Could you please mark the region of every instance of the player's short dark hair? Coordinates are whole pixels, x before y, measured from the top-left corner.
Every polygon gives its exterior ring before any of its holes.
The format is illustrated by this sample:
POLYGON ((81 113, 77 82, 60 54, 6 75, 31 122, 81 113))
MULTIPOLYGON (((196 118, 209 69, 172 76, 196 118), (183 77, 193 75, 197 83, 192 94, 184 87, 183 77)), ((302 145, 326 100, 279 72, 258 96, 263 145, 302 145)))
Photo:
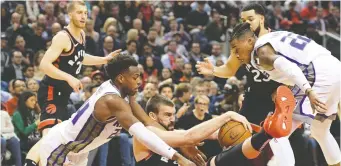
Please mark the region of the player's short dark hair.
POLYGON ((117 76, 123 72, 128 70, 130 66, 138 66, 138 63, 133 56, 127 55, 129 54, 120 53, 120 54, 116 56, 111 60, 108 63, 105 67, 105 70, 107 74, 111 80, 115 80, 117 76))
POLYGON ((253 3, 246 5, 242 10, 242 12, 252 10, 254 10, 256 14, 258 14, 264 16, 264 27, 267 28, 268 28, 268 25, 267 20, 265 14, 266 16, 266 9, 261 5, 257 3, 253 3))
POLYGON ((239 39, 249 33, 253 33, 253 31, 252 31, 249 23, 241 23, 235 26, 231 35, 231 37, 230 42, 231 42, 235 39, 239 39))
POLYGON ((182 97, 184 94, 185 93, 190 91, 191 89, 191 87, 189 83, 180 83, 176 88, 175 93, 175 97, 182 97))
POLYGON ((159 90, 159 92, 160 94, 163 89, 164 88, 168 87, 171 88, 172 92, 174 92, 174 86, 170 84, 164 84, 160 86, 158 90, 159 90))
POLYGON ((148 115, 151 111, 152 112, 157 114, 159 111, 159 107, 162 105, 171 106, 169 107, 174 107, 174 104, 171 100, 166 97, 159 94, 156 94, 156 95, 150 98, 147 103, 146 106, 145 111, 146 109, 146 111, 148 115))
POLYGON ((243 9, 242 7, 242 12, 252 10, 256 11, 255 12, 255 13, 260 15, 265 16, 265 8, 261 5, 257 3, 253 3, 246 5, 243 9))
POLYGON ((67 13, 68 13, 72 12, 75 8, 76 5, 80 5, 85 6, 85 2, 80 0, 75 0, 77 1, 72 1, 72 2, 68 4, 67 9, 67 13))

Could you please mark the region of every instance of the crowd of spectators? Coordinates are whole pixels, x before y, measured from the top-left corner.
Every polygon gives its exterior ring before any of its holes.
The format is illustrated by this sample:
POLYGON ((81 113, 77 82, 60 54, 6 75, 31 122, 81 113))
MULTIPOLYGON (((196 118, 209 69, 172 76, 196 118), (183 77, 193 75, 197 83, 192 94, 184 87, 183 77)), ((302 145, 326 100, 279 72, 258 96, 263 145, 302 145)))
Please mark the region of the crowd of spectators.
MULTIPOLYGON (((239 22, 239 14, 242 7, 251 2, 243 1, 125 1, 118 2, 110 1, 86 1, 89 15, 84 31, 86 35, 86 53, 98 56, 107 56, 110 52, 119 49, 132 56, 138 61, 141 74, 142 84, 137 98, 140 104, 144 108, 149 98, 159 93, 174 101, 176 109, 176 127, 186 129, 227 111, 238 111, 243 100, 244 87, 246 83, 245 71, 241 70, 235 77, 227 79, 199 75, 195 68, 196 62, 208 58, 210 62, 217 66, 223 65, 228 59, 228 42, 232 28, 239 22)), ((68 0, 59 1, 1 1, 1 119, 1 162, 21 165, 21 161, 40 136, 37 130, 40 109, 37 103, 37 95, 40 80, 45 76, 39 69, 40 61, 51 44, 52 38, 68 24, 69 20, 66 10, 68 0)), ((308 36, 321 45, 324 32, 340 33, 340 2, 334 1, 288 1, 261 2, 267 10, 267 22, 270 29, 277 30, 285 30, 308 36)), ((118 161, 124 165, 131 166, 135 164, 132 152, 132 143, 131 136, 124 130, 121 135, 108 143, 93 151, 89 155, 89 165, 111 165, 118 161), (111 156, 117 148, 121 157, 114 161, 111 156)), ((69 101, 68 110, 72 115, 96 90, 99 85, 108 79, 102 65, 97 66, 83 66, 82 71, 79 76, 84 88, 80 93, 72 93, 69 101)), ((199 148, 209 157, 216 154, 221 150, 217 142, 211 141, 199 148)), ((328 43, 334 56, 340 56, 339 47, 335 47, 340 41, 328 43)))

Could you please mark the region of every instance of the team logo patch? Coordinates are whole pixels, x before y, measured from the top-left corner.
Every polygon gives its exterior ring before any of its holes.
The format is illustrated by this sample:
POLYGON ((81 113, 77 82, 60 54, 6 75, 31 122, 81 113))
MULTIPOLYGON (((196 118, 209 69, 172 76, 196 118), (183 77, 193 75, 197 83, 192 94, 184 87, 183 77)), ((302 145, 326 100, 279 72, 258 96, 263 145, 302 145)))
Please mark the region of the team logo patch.
POLYGON ((46 108, 46 112, 50 114, 54 114, 56 111, 56 105, 54 104, 49 104, 46 108))

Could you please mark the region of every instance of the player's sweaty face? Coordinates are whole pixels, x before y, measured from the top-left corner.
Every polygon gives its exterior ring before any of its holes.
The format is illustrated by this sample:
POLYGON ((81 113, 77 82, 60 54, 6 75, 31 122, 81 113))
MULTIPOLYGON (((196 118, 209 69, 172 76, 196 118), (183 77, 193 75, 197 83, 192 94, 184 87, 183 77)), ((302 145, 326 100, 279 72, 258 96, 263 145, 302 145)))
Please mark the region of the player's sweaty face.
POLYGON ((138 91, 139 87, 141 84, 140 74, 139 70, 137 66, 130 66, 128 71, 123 74, 123 75, 125 78, 123 84, 124 85, 126 90, 127 90, 128 95, 135 95, 138 91))
POLYGON ((71 15, 71 19, 74 25, 75 25, 79 28, 85 28, 87 19, 88 13, 86 6, 80 5, 76 5, 74 10, 71 15))
POLYGON ((231 42, 231 50, 236 56, 241 63, 246 64, 250 62, 250 56, 251 52, 248 50, 250 50, 246 40, 240 39, 236 39, 231 42))
POLYGON ((241 12, 241 18, 242 22, 246 22, 250 24, 251 30, 256 33, 257 37, 258 35, 261 27, 260 26, 261 21, 262 22, 264 22, 264 20, 263 20, 261 15, 257 14, 256 14, 254 10, 248 10, 250 11, 245 11, 241 12))
POLYGON ((159 111, 156 115, 158 123, 164 127, 169 131, 174 130, 175 120, 175 108, 170 106, 164 105, 160 105, 158 109, 159 109, 159 111))

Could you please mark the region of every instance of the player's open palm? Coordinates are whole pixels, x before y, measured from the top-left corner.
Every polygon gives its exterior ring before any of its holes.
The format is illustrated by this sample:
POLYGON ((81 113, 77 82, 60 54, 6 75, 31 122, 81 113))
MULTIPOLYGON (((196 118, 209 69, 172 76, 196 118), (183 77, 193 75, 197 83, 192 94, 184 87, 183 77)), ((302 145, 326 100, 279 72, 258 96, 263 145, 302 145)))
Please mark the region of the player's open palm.
POLYGON ((324 113, 327 112, 327 108, 325 104, 326 103, 323 103, 320 99, 319 100, 317 95, 313 90, 309 92, 308 97, 310 101, 312 109, 314 110, 312 111, 316 111, 320 113, 324 113))
POLYGON ((82 88, 83 90, 83 86, 81 82, 81 81, 76 78, 72 76, 67 80, 67 81, 70 86, 71 86, 74 91, 74 92, 78 93, 82 88))
POLYGON ((252 133, 252 128, 250 122, 243 116, 235 112, 231 111, 230 111, 226 113, 231 115, 229 116, 231 120, 241 122, 244 126, 244 128, 248 130, 252 133))
POLYGON ((206 162, 204 161, 208 159, 207 158, 200 150, 198 150, 196 146, 188 146, 180 148, 183 155, 192 161, 198 166, 205 166, 206 162))
POLYGON ((214 65, 207 59, 209 58, 205 58, 203 62, 197 62, 196 67, 199 74, 208 75, 213 75, 213 73, 214 65))

